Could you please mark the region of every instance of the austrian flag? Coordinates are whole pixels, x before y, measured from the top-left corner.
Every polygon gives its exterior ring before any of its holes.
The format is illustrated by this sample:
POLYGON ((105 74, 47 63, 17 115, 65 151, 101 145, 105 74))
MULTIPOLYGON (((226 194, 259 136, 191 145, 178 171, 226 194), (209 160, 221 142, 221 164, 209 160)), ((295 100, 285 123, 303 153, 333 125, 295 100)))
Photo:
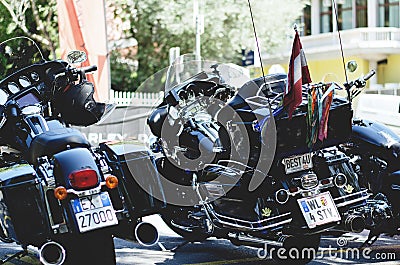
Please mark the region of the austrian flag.
POLYGON ((306 60, 297 30, 296 29, 289 65, 287 86, 284 94, 283 103, 287 109, 289 118, 290 120, 294 111, 302 102, 302 84, 312 83, 306 60))

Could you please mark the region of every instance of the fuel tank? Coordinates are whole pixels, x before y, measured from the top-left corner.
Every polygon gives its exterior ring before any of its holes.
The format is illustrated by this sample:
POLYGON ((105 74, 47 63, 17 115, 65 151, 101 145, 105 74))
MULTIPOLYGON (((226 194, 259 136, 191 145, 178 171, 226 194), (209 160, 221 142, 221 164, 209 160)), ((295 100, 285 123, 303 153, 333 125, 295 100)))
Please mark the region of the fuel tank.
POLYGON ((390 129, 390 128, 383 124, 375 121, 359 119, 354 119, 352 125, 352 136, 353 140, 358 141, 362 141, 374 145, 378 147, 399 149, 400 145, 400 137, 390 129))

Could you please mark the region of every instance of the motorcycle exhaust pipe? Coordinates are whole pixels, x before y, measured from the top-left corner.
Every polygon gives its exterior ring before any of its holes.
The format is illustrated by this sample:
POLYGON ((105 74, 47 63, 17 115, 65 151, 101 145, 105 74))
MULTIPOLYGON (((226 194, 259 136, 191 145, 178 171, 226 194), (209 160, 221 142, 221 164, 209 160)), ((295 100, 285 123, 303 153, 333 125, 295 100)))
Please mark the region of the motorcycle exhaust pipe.
POLYGON ((39 259, 42 264, 47 265, 60 265, 64 263, 66 256, 66 252, 63 246, 56 242, 52 241, 51 241, 42 245, 40 249, 39 250, 39 259))
POLYGON ((158 243, 159 238, 159 234, 155 226, 147 222, 142 222, 138 224, 137 224, 134 231, 137 242, 142 245, 148 247, 152 246, 158 243))
POLYGON ((364 218, 362 216, 356 215, 351 214, 346 217, 344 221, 344 226, 347 231, 358 233, 362 232, 366 227, 366 223, 364 218))

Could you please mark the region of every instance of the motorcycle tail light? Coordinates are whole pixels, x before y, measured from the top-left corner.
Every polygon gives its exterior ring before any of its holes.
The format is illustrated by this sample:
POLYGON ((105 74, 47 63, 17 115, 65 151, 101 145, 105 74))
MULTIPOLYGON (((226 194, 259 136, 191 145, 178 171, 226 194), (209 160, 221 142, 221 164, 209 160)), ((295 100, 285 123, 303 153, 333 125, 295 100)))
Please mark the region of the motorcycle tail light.
POLYGON ((99 179, 96 171, 92 169, 83 169, 76 171, 72 172, 69 176, 69 181, 71 185, 74 189, 87 189, 92 188, 98 185, 99 183, 99 179))
POLYGON ((118 178, 115 176, 111 175, 106 178, 106 185, 109 189, 113 189, 117 187, 118 185, 118 178))
POLYGON ((54 191, 54 194, 55 198, 59 200, 63 200, 67 198, 68 193, 65 187, 61 186, 57 187, 54 191))

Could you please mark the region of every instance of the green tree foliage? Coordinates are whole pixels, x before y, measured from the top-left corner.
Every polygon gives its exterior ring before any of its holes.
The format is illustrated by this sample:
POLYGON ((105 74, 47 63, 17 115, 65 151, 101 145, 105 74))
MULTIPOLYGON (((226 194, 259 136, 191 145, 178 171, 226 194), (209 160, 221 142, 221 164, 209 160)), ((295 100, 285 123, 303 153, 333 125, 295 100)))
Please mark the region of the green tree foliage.
MULTIPOLYGON (((111 65, 111 73, 113 88, 120 90, 136 90, 139 85, 150 76, 165 67, 169 65, 169 48, 179 46, 182 54, 194 52, 195 42, 195 32, 193 16, 193 1, 181 0, 168 1, 148 0, 106 0, 107 11, 112 10, 113 18, 109 23, 120 24, 120 28, 123 32, 122 37, 127 38, 135 38, 138 42, 138 47, 135 53, 121 56, 117 50, 110 53, 111 65), (137 66, 127 63, 127 59, 138 62, 137 66)), ((255 49, 255 44, 248 3, 246 0, 199 0, 200 11, 204 16, 204 32, 201 36, 201 54, 203 59, 240 64, 241 54, 241 49, 255 49)), ((58 34, 57 0, 0 0, 0 29, 2 33, 0 41, 10 37, 24 35, 30 37, 39 43, 47 56, 55 58, 59 41, 58 34)), ((301 13, 302 9, 307 1, 303 0, 251 0, 255 23, 262 52, 267 51, 271 53, 275 47, 282 45, 286 38, 293 35, 292 24, 301 13)))
MULTIPOLYGON (((195 32, 193 14, 193 1, 181 0, 170 1, 144 0, 137 1, 129 0, 117 0, 112 2, 108 0, 110 5, 115 8, 115 15, 125 26, 124 33, 126 37, 134 37, 138 42, 138 53, 134 56, 138 61, 137 77, 128 86, 135 89, 146 79, 169 64, 169 48, 179 46, 182 54, 194 52, 195 42, 195 32)), ((203 59, 241 64, 241 49, 255 49, 256 46, 248 2, 244 0, 221 0, 217 1, 199 0, 200 11, 204 16, 204 32, 201 36, 201 54, 203 59)), ((293 34, 293 23, 299 16, 307 0, 275 0, 271 1, 259 0, 252 0, 251 2, 258 38, 260 40, 262 52, 267 51, 273 53, 273 49, 283 44, 287 37, 293 34)), ((112 70, 112 76, 119 74, 112 70)))
POLYGON ((58 25, 56 13, 56 6, 57 0, 0 0, 0 29, 2 33, 0 39, 2 41, 11 37, 24 35, 33 39, 39 43, 42 47, 42 49, 47 56, 51 55, 54 59, 56 56, 56 49, 58 46, 58 25))

